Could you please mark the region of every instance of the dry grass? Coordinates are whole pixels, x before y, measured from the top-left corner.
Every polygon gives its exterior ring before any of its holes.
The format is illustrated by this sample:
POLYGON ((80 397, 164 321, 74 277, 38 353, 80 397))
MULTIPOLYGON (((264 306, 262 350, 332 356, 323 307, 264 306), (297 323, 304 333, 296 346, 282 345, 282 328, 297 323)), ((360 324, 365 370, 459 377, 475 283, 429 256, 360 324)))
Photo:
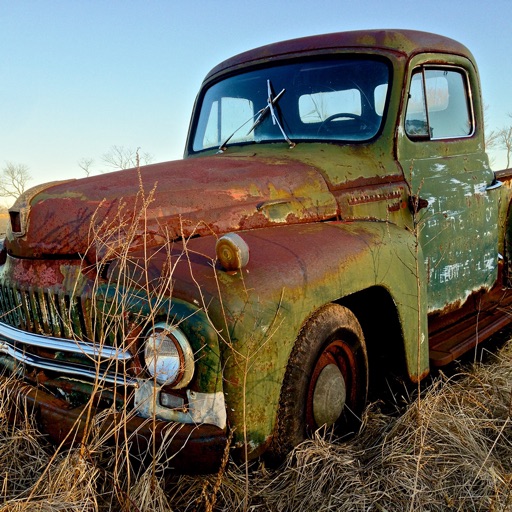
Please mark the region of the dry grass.
MULTIPOLYGON (((360 434, 350 442, 342 444, 333 443, 320 436, 299 446, 289 458, 285 468, 278 471, 270 471, 260 468, 252 474, 246 510, 297 511, 425 511, 468 510, 503 511, 512 510, 512 346, 510 341, 491 364, 475 366, 467 372, 448 379, 441 377, 400 416, 392 417, 380 413, 377 406, 369 408, 360 434)), ((220 510, 243 510, 243 472, 234 468, 224 476, 217 503, 220 510)), ((194 497, 198 497, 200 484, 192 479, 182 478, 173 499, 178 510, 195 510, 194 497)))
POLYGON ((35 429, 27 415, 21 413, 17 427, 10 426, 7 416, 8 395, 2 390, 0 402, 0 473, 2 480, 2 501, 0 511, 97 511, 196 511, 201 510, 304 511, 465 511, 469 510, 502 511, 512 510, 512 344, 508 343, 491 364, 478 365, 449 379, 441 376, 400 415, 391 416, 381 413, 377 404, 368 409, 361 433, 348 443, 336 443, 321 435, 300 445, 289 457, 283 468, 272 470, 260 465, 252 469, 247 487, 245 468, 238 468, 232 462, 222 474, 205 477, 173 477, 151 468, 137 475, 122 456, 122 449, 103 448, 93 439, 90 446, 56 453, 35 429))

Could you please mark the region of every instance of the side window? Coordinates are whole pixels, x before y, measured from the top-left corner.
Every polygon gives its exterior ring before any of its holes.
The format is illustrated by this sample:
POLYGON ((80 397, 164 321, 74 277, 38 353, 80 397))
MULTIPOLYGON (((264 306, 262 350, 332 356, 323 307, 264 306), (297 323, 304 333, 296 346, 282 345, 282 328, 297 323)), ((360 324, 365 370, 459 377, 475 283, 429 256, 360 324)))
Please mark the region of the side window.
POLYGON ((467 76, 463 70, 424 67, 414 71, 411 80, 405 122, 405 130, 411 139, 426 139, 430 140, 466 137, 471 136, 473 132, 473 120, 468 91, 467 76))

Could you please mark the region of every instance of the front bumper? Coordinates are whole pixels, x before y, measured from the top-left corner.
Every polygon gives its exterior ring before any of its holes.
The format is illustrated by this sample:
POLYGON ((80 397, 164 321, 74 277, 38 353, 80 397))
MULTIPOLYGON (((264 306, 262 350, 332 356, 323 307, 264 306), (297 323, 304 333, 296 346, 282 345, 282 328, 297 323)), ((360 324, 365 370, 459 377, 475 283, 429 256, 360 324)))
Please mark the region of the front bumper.
MULTIPOLYGON (((213 425, 205 424, 185 424, 119 413, 114 413, 98 422, 99 433, 108 445, 120 445, 124 442, 128 442, 131 455, 145 464, 151 464, 154 452, 158 454, 158 462, 163 463, 165 467, 178 473, 199 474, 213 473, 219 469, 228 443, 225 430, 213 425)), ((91 421, 88 406, 72 407, 65 401, 29 384, 8 377, 0 377, 0 386, 7 391, 14 403, 27 404, 28 409, 34 412, 38 425, 53 443, 65 446, 77 445, 81 442, 86 442, 91 430, 91 421)))

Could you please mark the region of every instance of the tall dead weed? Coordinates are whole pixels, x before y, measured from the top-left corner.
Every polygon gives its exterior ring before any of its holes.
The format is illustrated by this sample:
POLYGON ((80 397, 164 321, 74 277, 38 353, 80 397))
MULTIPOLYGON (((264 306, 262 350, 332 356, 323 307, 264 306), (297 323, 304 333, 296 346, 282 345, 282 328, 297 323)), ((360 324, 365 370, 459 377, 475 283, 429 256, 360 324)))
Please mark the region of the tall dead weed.
MULTIPOLYGON (((512 510, 512 343, 508 342, 492 364, 476 365, 464 373, 448 378, 441 376, 426 391, 421 400, 413 402, 401 416, 389 416, 380 412, 377 403, 367 410, 363 427, 357 437, 346 443, 331 442, 325 434, 300 444, 289 457, 284 468, 274 472, 262 467, 252 473, 247 510, 292 511, 415 511, 480 510, 501 512, 512 510)), ((217 502, 218 510, 243 510, 244 473, 239 468, 233 468, 224 475, 217 502)), ((194 500, 200 492, 196 480, 183 476, 172 497, 177 510, 196 510, 194 500)))
POLYGON ((9 398, 4 391, 0 399, 0 473, 2 481, 2 503, 0 511, 159 511, 240 510, 263 511, 385 511, 408 510, 423 511, 470 510, 503 511, 512 510, 512 342, 496 355, 493 364, 479 364, 451 378, 441 376, 428 388, 420 401, 414 401, 401 416, 384 415, 376 404, 368 408, 363 426, 358 436, 346 443, 338 443, 321 434, 297 447, 280 470, 270 470, 261 464, 251 470, 248 487, 245 470, 232 463, 221 474, 206 477, 174 476, 150 469, 137 474, 124 457, 123 451, 94 444, 89 451, 82 448, 55 453, 33 426, 28 415, 19 407, 20 422, 13 427, 8 420, 9 398))

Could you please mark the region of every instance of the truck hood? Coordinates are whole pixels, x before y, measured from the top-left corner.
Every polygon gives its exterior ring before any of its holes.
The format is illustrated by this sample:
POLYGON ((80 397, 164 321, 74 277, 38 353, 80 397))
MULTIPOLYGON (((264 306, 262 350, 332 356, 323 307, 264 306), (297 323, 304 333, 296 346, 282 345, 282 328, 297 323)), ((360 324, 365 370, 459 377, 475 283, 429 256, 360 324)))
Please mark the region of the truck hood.
POLYGON ((141 245, 155 246, 177 238, 209 234, 216 234, 288 223, 311 222, 331 218, 337 215, 336 202, 319 171, 313 167, 293 160, 218 155, 218 156, 163 163, 76 180, 46 184, 25 192, 10 210, 11 222, 7 235, 6 244, 9 254, 19 257, 69 256, 86 255, 88 260, 100 259, 117 247, 140 249, 141 245))

